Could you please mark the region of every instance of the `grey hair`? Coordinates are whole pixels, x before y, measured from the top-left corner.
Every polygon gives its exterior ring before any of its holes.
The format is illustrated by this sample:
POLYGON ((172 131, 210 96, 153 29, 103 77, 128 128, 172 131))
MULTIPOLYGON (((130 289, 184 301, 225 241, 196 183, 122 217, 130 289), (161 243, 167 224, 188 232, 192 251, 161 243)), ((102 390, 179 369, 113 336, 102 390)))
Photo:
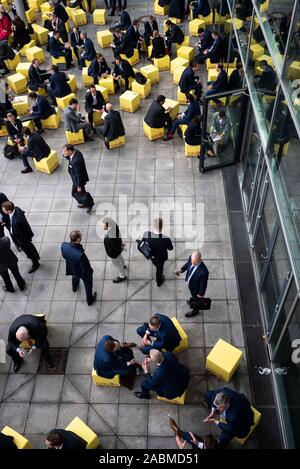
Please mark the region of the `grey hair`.
POLYGON ((151 359, 155 364, 159 365, 164 362, 164 357, 162 353, 159 350, 155 349, 151 349, 149 354, 151 359))
POLYGON ((227 406, 230 402, 230 398, 229 397, 226 393, 222 392, 218 392, 216 396, 213 403, 216 406, 223 405, 227 406))

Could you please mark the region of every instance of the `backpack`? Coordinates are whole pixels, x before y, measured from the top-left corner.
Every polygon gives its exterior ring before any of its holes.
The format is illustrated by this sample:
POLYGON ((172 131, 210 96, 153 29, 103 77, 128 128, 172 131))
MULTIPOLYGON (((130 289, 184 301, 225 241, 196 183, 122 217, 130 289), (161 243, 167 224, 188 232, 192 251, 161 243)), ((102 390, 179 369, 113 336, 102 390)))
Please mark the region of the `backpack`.
POLYGON ((137 72, 135 75, 135 79, 139 84, 143 85, 147 82, 147 78, 145 77, 144 76, 141 72, 137 72))
POLYGON ((8 159, 14 159, 17 155, 18 157, 18 153, 14 145, 5 144, 3 152, 4 152, 4 157, 8 159))

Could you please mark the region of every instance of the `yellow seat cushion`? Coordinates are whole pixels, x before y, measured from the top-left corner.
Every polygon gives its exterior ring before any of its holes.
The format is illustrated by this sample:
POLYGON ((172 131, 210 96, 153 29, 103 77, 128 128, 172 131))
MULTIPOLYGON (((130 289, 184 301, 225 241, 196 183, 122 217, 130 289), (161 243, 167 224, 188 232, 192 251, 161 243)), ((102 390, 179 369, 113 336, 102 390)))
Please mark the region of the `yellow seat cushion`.
POLYGON ((99 85, 104 87, 107 88, 108 92, 108 94, 114 94, 115 92, 114 80, 112 75, 108 75, 107 77, 101 76, 103 77, 99 78, 98 83, 99 85))
POLYGON ((122 59, 127 61, 133 66, 139 62, 139 53, 138 49, 134 49, 134 54, 129 58, 124 54, 120 54, 120 55, 122 59))
POLYGON ((46 45, 48 42, 48 38, 49 30, 35 23, 32 26, 35 33, 36 34, 37 42, 40 45, 46 45))
POLYGON ((9 86, 16 94, 20 94, 25 92, 26 90, 27 92, 27 79, 20 73, 16 73, 7 77, 7 82, 9 86))
POLYGON ((97 25, 105 25, 106 23, 107 18, 106 15, 106 10, 104 9, 95 9, 93 13, 93 23, 97 25))
POLYGON ((78 26, 85 25, 87 24, 87 20, 86 13, 81 9, 73 9, 72 7, 72 15, 71 17, 74 24, 74 25, 78 26))
POLYGON ((192 47, 187 46, 183 45, 182 47, 182 45, 178 48, 177 53, 177 57, 181 57, 187 59, 185 60, 191 61, 194 57, 194 48, 192 47))
POLYGON ((125 136, 121 136, 116 139, 109 142, 109 149, 112 149, 120 147, 125 145, 125 136))
MULTIPOLYGON (((180 89, 179 85, 177 91, 177 99, 179 103, 180 104, 185 105, 183 104, 187 104, 186 98, 186 94, 181 92, 180 89)), ((192 94, 194 93, 189 93, 192 94)))
POLYGON ((57 58, 56 58, 52 56, 51 55, 52 60, 52 64, 55 65, 62 64, 66 64, 66 58, 64 56, 60 56, 57 58))
POLYGON ((65 96, 65 97, 60 98, 56 98, 57 106, 62 110, 63 110, 69 105, 69 101, 74 98, 76 98, 75 94, 74 93, 70 93, 70 94, 65 96))
POLYGON ((250 45, 250 54, 251 60, 254 60, 264 54, 264 47, 259 44, 254 44, 250 45))
POLYGON ((41 6, 44 2, 44 0, 28 0, 28 4, 30 8, 34 8, 36 12, 37 11, 40 11, 41 7, 41 6))
POLYGON ((237 368, 242 358, 243 352, 238 349, 230 344, 221 339, 220 338, 206 358, 206 369, 224 381, 229 382, 237 368))
POLYGON ((291 80, 295 80, 300 78, 300 61, 293 61, 288 67, 287 77, 291 80))
POLYGON ((189 344, 188 339, 188 337, 186 333, 180 324, 176 317, 172 317, 171 319, 179 334, 181 338, 181 340, 179 344, 173 351, 173 353, 178 353, 188 348, 189 344))
POLYGON ((185 404, 186 394, 186 390, 182 395, 177 397, 173 399, 169 399, 162 397, 158 395, 157 396, 158 400, 164 401, 168 403, 179 405, 183 405, 185 404))
POLYGON ((174 71, 173 78, 173 83, 175 84, 179 84, 181 77, 182 74, 187 67, 185 66, 178 66, 178 68, 174 71))
POLYGON ((113 43, 113 34, 108 30, 104 30, 102 31, 98 31, 97 34, 97 39, 99 46, 103 48, 110 47, 110 44, 113 43))
POLYGON ((133 113, 140 107, 140 101, 141 99, 139 94, 133 91, 128 90, 120 96, 120 109, 128 112, 133 113))
POLYGON ((93 77, 89 76, 88 73, 88 67, 83 67, 82 72, 82 81, 84 85, 85 86, 89 86, 94 83, 94 81, 93 77))
POLYGON ((26 50, 35 46, 36 45, 35 40, 31 40, 31 41, 23 46, 23 48, 21 48, 19 52, 22 57, 26 57, 26 50))
POLYGON ((27 61, 32 62, 33 59, 38 59, 42 64, 45 60, 45 57, 43 49, 39 47, 35 46, 34 47, 28 48, 26 51, 26 53, 27 61))
POLYGON ((36 12, 33 8, 30 8, 25 12, 26 18, 29 24, 34 23, 36 21, 37 17, 36 12))
POLYGON ((61 112, 56 107, 56 114, 51 115, 49 118, 41 120, 43 128, 46 129, 58 129, 60 125, 61 121, 61 112))
POLYGON ((146 65, 140 69, 140 71, 146 78, 151 80, 151 84, 153 84, 158 83, 160 78, 159 76, 159 72, 158 68, 153 65, 146 65))
POLYGON ((67 131, 65 132, 67 141, 70 144, 74 145, 79 144, 83 144, 84 142, 84 138, 83 129, 81 129, 77 132, 71 132, 67 131))
POLYGON ((106 103, 108 100, 108 92, 107 88, 104 87, 99 85, 95 85, 97 90, 100 91, 106 103))
POLYGON ((154 5, 154 13, 159 16, 164 16, 168 14, 169 10, 169 5, 161 6, 158 4, 158 0, 155 0, 154 5))
POLYGON ((28 439, 27 439, 22 435, 10 427, 6 426, 2 429, 1 433, 8 436, 12 436, 13 437, 13 441, 16 445, 18 449, 32 449, 32 445, 30 443, 28 439))
POLYGON ((165 57, 159 58, 154 58, 153 60, 155 68, 156 67, 161 71, 166 71, 170 69, 170 56, 168 55, 163 56, 165 57))
POLYGON ((23 127, 28 128, 32 131, 30 132, 34 132, 35 130, 35 126, 33 120, 29 120, 29 121, 22 122, 23 127))
POLYGON ((98 386, 110 386, 119 387, 120 385, 120 376, 118 375, 116 375, 112 378, 111 379, 102 377, 98 375, 95 369, 93 369, 92 372, 92 377, 94 384, 96 384, 98 386))
POLYGON ((17 65, 16 70, 16 72, 21 74, 28 79, 29 69, 31 65, 31 63, 29 62, 21 62, 17 65))
POLYGON ((28 96, 16 96, 13 101, 12 103, 14 108, 19 116, 28 114, 29 110, 29 101, 28 96))
POLYGON ((185 142, 185 156, 192 157, 197 157, 199 154, 201 149, 201 145, 190 145, 185 142))
POLYGON ((205 21, 198 18, 196 18, 189 22, 189 34, 192 36, 198 36, 198 29, 201 27, 205 29, 205 21))
POLYGON ((56 151, 52 150, 51 149, 50 155, 46 158, 40 159, 42 160, 38 161, 34 158, 33 159, 35 167, 37 170, 43 172, 47 174, 51 174, 58 166, 59 168, 59 159, 56 151))
POLYGON ((9 71, 15 71, 16 69, 16 68, 21 61, 21 58, 19 53, 20 52, 16 53, 14 59, 11 60, 9 59, 4 60, 5 63, 9 71))
POLYGON ((233 19, 230 18, 225 21, 225 32, 228 33, 230 32, 231 23, 233 22, 234 25, 237 30, 241 29, 243 25, 243 21, 237 18, 233 18, 233 19))
POLYGON ((189 44, 190 36, 185 36, 183 42, 180 44, 176 43, 176 49, 177 51, 180 47, 185 46, 189 46, 189 44))
POLYGON ((168 98, 166 98, 165 101, 164 105, 163 105, 165 109, 171 108, 170 113, 170 117, 171 115, 172 119, 175 119, 179 113, 179 102, 168 98))
POLYGON ((48 2, 45 2, 41 4, 40 9, 41 13, 45 13, 49 12, 49 13, 54 11, 54 7, 49 4, 48 2))
POLYGON ((147 136, 148 139, 152 141, 153 140, 161 138, 164 136, 164 127, 160 128, 152 128, 149 126, 144 122, 143 123, 143 128, 145 136, 147 136))
POLYGON ((68 74, 68 83, 70 87, 72 92, 75 93, 77 89, 77 80, 75 75, 68 74))
POLYGON ((253 407, 251 405, 251 408, 254 414, 254 424, 252 425, 250 430, 248 434, 245 438, 239 438, 235 437, 234 439, 238 444, 243 445, 245 444, 247 440, 255 429, 259 423, 261 418, 261 413, 253 407))
POLYGON ((151 91, 151 83, 150 79, 147 79, 147 81, 144 85, 139 83, 135 80, 133 81, 131 86, 133 91, 137 93, 144 99, 148 97, 150 95, 151 91))
POLYGON ((79 417, 75 417, 65 429, 65 430, 70 431, 74 433, 79 436, 87 442, 87 446, 86 449, 94 449, 98 448, 100 444, 100 440, 96 433, 87 426, 79 417))

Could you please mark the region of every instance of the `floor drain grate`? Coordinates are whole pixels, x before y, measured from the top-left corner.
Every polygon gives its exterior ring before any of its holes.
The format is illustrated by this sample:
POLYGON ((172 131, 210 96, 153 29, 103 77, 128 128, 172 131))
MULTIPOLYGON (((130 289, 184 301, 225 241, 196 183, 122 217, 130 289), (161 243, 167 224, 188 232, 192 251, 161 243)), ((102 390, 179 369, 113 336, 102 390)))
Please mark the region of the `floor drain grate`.
POLYGON ((66 365, 69 351, 69 348, 49 348, 49 357, 54 361, 54 367, 50 368, 44 356, 41 356, 38 370, 37 371, 38 374, 65 374, 66 365))

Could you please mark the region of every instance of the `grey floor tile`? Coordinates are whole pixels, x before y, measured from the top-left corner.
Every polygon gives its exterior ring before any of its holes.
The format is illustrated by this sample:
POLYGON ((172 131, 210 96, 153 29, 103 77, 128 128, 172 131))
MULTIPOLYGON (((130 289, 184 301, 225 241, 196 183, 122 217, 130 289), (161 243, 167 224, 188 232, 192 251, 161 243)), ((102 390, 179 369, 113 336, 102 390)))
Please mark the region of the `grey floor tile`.
POLYGON ((59 402, 61 397, 61 392, 64 380, 64 375, 38 375, 36 378, 34 389, 32 397, 32 402, 40 402, 38 403, 47 402, 59 402))
POLYGON ((25 431, 28 434, 48 434, 49 429, 56 428, 56 422, 59 408, 59 404, 41 403, 32 403, 30 405, 25 431))
POLYGON ((64 428, 77 416, 86 423, 88 415, 88 407, 89 407, 87 403, 83 404, 78 403, 74 404, 62 403, 59 407, 57 418, 57 428, 64 428))
POLYGON ((142 436, 146 434, 147 430, 148 406, 145 404, 121 404, 119 405, 118 426, 117 431, 119 435, 133 435, 142 436), (129 419, 128 417, 130 411, 135 417, 134 419, 129 419))

